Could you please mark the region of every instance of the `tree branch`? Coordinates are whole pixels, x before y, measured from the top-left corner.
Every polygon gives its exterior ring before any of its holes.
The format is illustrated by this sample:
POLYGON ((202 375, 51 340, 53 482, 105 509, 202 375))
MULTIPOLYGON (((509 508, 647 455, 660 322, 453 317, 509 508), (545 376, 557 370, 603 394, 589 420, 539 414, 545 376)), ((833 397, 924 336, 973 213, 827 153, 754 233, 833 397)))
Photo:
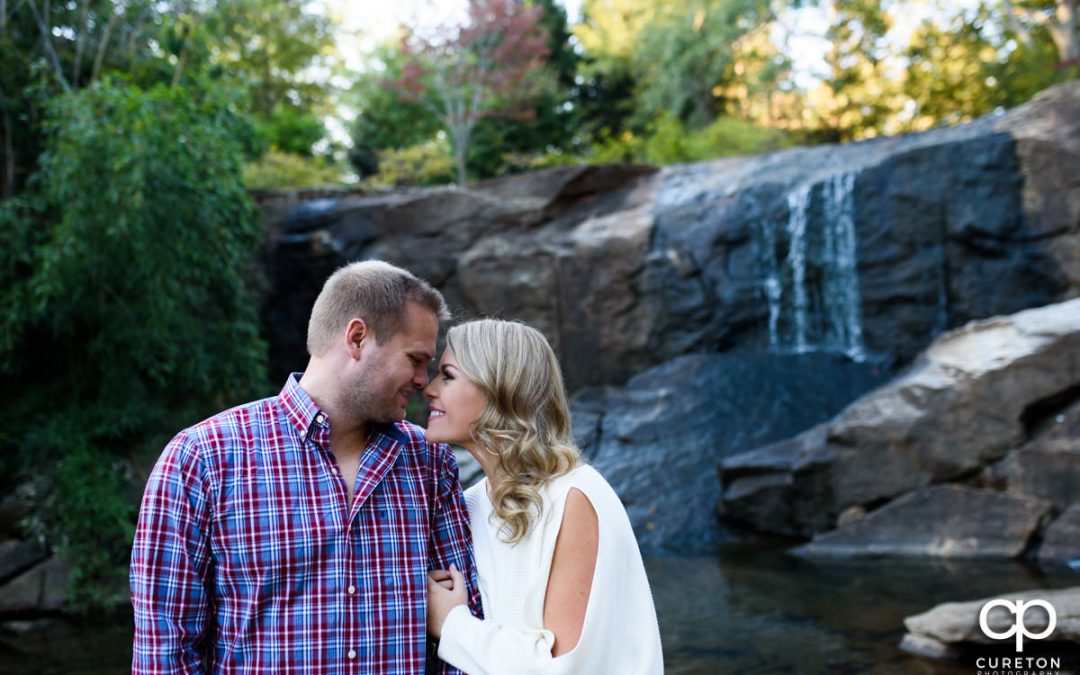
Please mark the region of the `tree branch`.
POLYGON ((82 60, 89 30, 89 0, 80 0, 80 26, 79 31, 76 37, 76 44, 75 55, 72 65, 71 83, 74 87, 78 87, 79 83, 82 60))
POLYGON ((32 12, 41 32, 44 48, 58 80, 65 91, 69 93, 72 89, 65 77, 57 53, 53 44, 50 29, 42 17, 38 9, 34 0, 27 0, 32 12))
POLYGON ((117 7, 111 12, 109 18, 99 42, 90 77, 88 83, 96 81, 102 68, 107 49, 111 36, 113 30, 120 17, 124 12, 124 8, 122 3, 118 3, 117 7))

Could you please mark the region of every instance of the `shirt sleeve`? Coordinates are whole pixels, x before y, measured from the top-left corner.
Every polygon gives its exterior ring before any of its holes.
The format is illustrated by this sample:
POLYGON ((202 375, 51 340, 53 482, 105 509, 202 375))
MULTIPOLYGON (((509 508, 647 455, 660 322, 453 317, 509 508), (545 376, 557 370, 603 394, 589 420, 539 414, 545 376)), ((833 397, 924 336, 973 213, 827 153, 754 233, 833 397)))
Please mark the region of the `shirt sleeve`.
MULTIPOLYGON (((432 444, 437 486, 433 511, 428 566, 429 570, 448 569, 451 563, 466 576, 469 594, 469 608, 472 615, 479 617, 483 616, 473 554, 472 539, 463 495, 460 486, 458 468, 450 446, 443 444, 432 444)), ((429 659, 428 670, 444 673, 457 673, 454 669, 445 663, 436 659, 429 659)))
POLYGON ((512 628, 500 625, 491 620, 483 620, 476 618, 460 607, 455 607, 447 616, 442 628, 442 636, 438 649, 439 658, 472 675, 531 675, 569 673, 576 672, 575 660, 569 655, 556 659, 552 655, 555 639, 554 633, 545 629, 512 628))
POLYGON ((201 673, 205 671, 203 663, 209 641, 211 584, 210 579, 210 508, 203 467, 194 444, 182 433, 172 440, 163 452, 150 476, 144 493, 132 551, 130 585, 135 627, 132 668, 133 675, 147 675, 161 673, 201 673))

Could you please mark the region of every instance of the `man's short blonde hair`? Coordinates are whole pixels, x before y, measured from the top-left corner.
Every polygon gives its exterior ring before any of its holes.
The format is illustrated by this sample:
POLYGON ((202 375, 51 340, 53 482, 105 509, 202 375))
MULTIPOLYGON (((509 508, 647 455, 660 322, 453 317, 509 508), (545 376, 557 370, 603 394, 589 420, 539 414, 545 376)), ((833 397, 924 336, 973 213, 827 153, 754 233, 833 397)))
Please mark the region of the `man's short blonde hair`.
POLYGON ((406 270, 382 261, 370 260, 349 264, 339 269, 328 278, 314 304, 309 322, 307 337, 307 349, 311 356, 322 356, 354 317, 363 319, 371 329, 377 343, 381 343, 404 328, 406 317, 406 303, 412 302, 436 315, 442 321, 448 320, 450 316, 443 296, 429 284, 406 270))

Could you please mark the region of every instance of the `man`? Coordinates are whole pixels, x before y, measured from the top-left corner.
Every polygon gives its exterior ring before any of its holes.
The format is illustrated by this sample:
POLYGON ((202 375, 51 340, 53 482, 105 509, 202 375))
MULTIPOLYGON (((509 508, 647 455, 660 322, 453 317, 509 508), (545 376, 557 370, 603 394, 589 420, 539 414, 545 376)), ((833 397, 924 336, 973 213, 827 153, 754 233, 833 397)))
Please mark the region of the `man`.
POLYGON ((408 395, 426 385, 428 364, 434 358, 439 320, 449 318, 442 295, 409 272, 385 263, 370 261, 348 265, 329 277, 313 307, 308 330, 309 363, 301 378, 291 375, 278 396, 230 409, 181 432, 167 446, 147 482, 133 549, 130 578, 135 618, 133 673, 225 672, 230 673, 417 673, 425 671, 426 572, 454 566, 469 571, 472 609, 479 611, 470 539, 455 463, 448 445, 427 445, 420 428, 403 421, 408 395))

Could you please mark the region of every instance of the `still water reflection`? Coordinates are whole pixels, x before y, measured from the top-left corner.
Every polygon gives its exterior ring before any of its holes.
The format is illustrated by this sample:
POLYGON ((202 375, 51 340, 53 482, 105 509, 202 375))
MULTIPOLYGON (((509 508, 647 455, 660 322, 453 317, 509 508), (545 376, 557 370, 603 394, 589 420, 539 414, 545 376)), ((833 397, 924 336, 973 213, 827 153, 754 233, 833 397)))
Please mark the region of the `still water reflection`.
MULTIPOLYGON (((1010 562, 949 562, 914 560, 807 561, 789 557, 777 546, 727 546, 715 556, 694 558, 656 557, 646 560, 656 599, 669 674, 676 675, 732 673, 763 675, 785 673, 825 674, 884 673, 973 674, 972 664, 938 664, 907 655, 896 648, 903 634, 902 618, 947 601, 968 600, 1015 590, 1080 585, 1080 575, 1066 570, 1045 570, 1010 562)), ((81 626, 58 620, 0 623, 0 673, 76 673, 100 675, 130 672, 130 614, 81 626)))
POLYGON ((903 617, 924 611, 942 602, 968 600, 1026 589, 1063 587, 1080 584, 1080 575, 1066 569, 1046 570, 1013 562, 931 561, 916 559, 841 560, 809 561, 787 556, 780 547, 728 546, 718 556, 705 558, 653 558, 646 561, 657 605, 669 674, 676 675, 726 673, 757 674, 789 673, 818 674, 877 673, 973 674, 973 663, 941 664, 906 654, 897 648, 903 634, 903 617))

